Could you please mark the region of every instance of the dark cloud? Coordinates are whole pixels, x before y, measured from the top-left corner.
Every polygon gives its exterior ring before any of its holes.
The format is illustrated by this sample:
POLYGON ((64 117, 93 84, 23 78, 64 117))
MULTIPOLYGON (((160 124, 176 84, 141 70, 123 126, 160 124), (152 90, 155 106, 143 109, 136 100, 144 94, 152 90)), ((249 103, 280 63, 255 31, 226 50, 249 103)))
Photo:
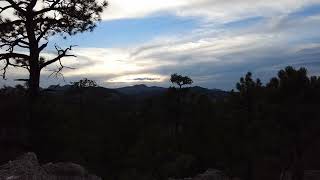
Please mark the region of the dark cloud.
POLYGON ((137 81, 157 81, 161 79, 159 78, 151 78, 146 77, 142 78, 135 78, 132 80, 137 81))

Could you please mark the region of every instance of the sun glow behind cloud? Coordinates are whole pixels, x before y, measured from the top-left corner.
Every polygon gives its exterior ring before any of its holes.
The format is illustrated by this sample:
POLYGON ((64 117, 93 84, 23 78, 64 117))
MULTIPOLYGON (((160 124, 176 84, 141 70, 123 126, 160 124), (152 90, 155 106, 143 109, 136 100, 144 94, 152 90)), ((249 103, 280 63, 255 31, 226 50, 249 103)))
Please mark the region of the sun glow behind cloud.
MULTIPOLYGON (((80 60, 85 59, 88 61, 84 65, 80 65, 79 69, 73 70, 74 71, 69 71, 65 74, 68 76, 80 75, 84 72, 87 74, 120 74, 130 72, 134 72, 140 70, 142 67, 137 66, 134 62, 127 61, 129 56, 127 52, 123 50, 119 49, 112 49, 92 48, 86 48, 82 49, 78 49, 75 52, 76 56, 78 56, 80 60)), ((75 67, 80 64, 75 63, 75 67)))

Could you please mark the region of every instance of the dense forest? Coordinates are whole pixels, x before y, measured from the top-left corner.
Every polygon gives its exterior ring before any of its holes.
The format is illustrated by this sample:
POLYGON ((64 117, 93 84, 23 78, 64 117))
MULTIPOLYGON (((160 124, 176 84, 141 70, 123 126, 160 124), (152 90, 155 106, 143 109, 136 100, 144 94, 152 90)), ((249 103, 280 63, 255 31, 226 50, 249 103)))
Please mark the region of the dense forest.
MULTIPOLYGON (((170 178, 189 177, 211 168, 222 170, 230 176, 240 177, 245 180, 262 180, 279 179, 281 172, 290 171, 294 174, 297 180, 301 180, 304 169, 319 169, 320 131, 320 115, 319 111, 320 91, 320 77, 309 77, 305 68, 296 69, 288 67, 278 72, 278 75, 265 84, 258 79, 254 79, 252 74, 248 73, 235 85, 236 89, 230 92, 215 92, 209 93, 179 84, 177 88, 171 87, 158 92, 139 97, 114 90, 100 87, 93 81, 85 80, 73 83, 62 90, 42 89, 39 96, 31 103, 25 86, 19 85, 15 87, 3 87, 0 91, 0 105, 1 119, 0 124, 1 162, 5 162, 22 153, 30 151, 37 153, 41 162, 71 161, 83 165, 91 171, 107 180, 160 180, 170 178)), ((192 83, 190 77, 186 84, 192 83)))

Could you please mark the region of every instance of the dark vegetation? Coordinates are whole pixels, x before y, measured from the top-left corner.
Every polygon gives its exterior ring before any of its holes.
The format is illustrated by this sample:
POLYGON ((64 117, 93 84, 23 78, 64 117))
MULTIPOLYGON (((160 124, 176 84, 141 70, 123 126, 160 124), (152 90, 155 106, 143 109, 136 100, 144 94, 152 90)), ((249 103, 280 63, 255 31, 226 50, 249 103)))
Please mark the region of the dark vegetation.
POLYGON ((230 92, 214 91, 198 87, 163 89, 159 91, 153 87, 158 93, 148 94, 142 98, 136 98, 137 94, 125 94, 121 91, 97 87, 94 82, 86 79, 65 87, 52 87, 43 91, 34 103, 31 117, 28 102, 27 90, 21 85, 14 88, 5 87, 1 89, 0 96, 1 126, 1 161, 5 161, 25 151, 35 151, 42 162, 70 161, 84 165, 92 172, 107 179, 116 180, 137 180, 166 179, 170 177, 186 177, 191 176, 210 168, 216 168, 224 171, 230 175, 237 176, 246 180, 257 179, 262 180, 279 179, 281 171, 289 170, 295 174, 296 180, 301 180, 304 169, 319 169, 320 125, 319 119, 320 77, 308 77, 306 69, 296 69, 289 67, 279 72, 277 77, 273 78, 264 86, 259 80, 254 80, 250 72, 236 85, 237 90, 230 92))

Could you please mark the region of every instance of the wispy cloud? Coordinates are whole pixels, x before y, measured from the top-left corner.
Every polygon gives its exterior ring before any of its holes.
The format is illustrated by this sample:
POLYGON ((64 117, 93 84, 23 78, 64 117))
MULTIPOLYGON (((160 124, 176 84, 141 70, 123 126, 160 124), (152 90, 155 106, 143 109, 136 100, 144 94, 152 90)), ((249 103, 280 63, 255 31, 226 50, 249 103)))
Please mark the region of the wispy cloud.
POLYGON ((254 0, 178 0, 164 0, 160 1, 156 0, 137 0, 133 1, 123 0, 109 0, 110 4, 103 17, 107 20, 110 19, 135 18, 139 18, 160 13, 171 13, 180 16, 194 16, 201 17, 208 19, 225 22, 255 16, 262 16, 267 17, 278 16, 284 14, 288 14, 306 6, 309 6, 320 2, 317 0, 280 0, 276 1, 254 0))
MULTIPOLYGON (((114 21, 133 18, 138 21, 151 16, 161 16, 166 13, 166 18, 170 18, 169 14, 174 17, 179 17, 183 20, 193 17, 192 20, 198 21, 197 26, 182 32, 183 24, 179 30, 168 34, 155 33, 152 37, 142 42, 116 47, 102 47, 98 48, 93 44, 79 48, 75 48, 74 52, 78 57, 65 60, 66 65, 77 68, 73 70, 65 69, 64 74, 67 81, 73 81, 85 77, 97 80, 100 85, 111 87, 140 83, 165 86, 169 85, 168 78, 171 73, 180 73, 191 76, 197 85, 214 88, 232 89, 239 77, 248 71, 252 71, 258 76, 265 80, 275 75, 276 71, 288 65, 301 66, 306 66, 312 74, 320 74, 320 38, 319 33, 320 23, 320 11, 306 12, 312 5, 320 4, 319 0, 281 0, 277 1, 249 0, 166 0, 162 1, 154 0, 139 0, 135 1, 123 0, 110 0, 110 6, 104 14, 104 21, 114 21)), ((46 85, 61 82, 57 80, 50 80, 46 78, 49 72, 45 72, 42 84, 46 85)), ((118 30, 124 32, 124 38, 130 40, 134 34, 127 28, 118 30)), ((138 30, 145 31, 143 23, 138 23, 138 30)), ((46 56, 50 56, 53 52, 48 51, 46 56)), ((154 24, 160 21, 155 20, 154 24)), ((52 66, 48 69, 56 67, 52 66)))

